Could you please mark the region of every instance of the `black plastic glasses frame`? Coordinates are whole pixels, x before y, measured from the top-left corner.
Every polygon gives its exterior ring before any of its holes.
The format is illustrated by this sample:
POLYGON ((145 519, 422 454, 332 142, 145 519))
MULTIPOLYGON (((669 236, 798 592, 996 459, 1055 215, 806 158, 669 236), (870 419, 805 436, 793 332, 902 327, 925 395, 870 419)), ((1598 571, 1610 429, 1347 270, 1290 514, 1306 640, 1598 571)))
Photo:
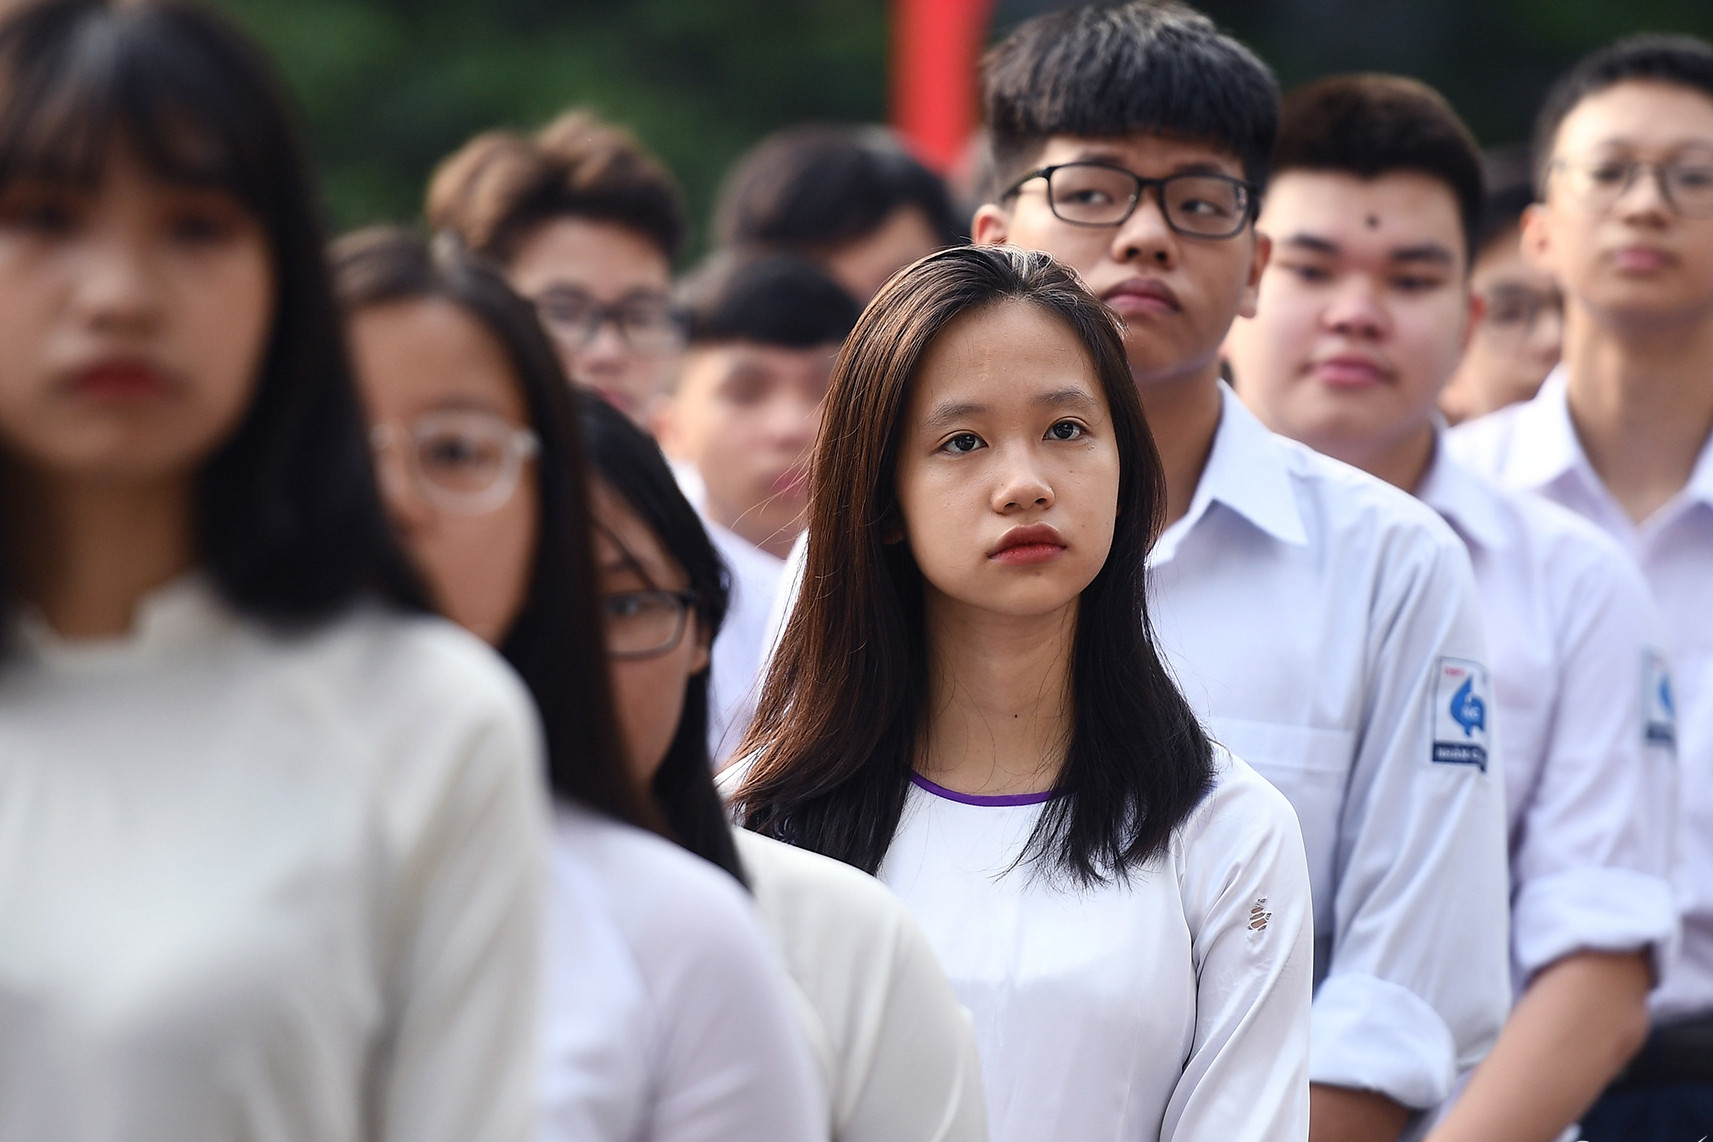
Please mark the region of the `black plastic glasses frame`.
POLYGON ((657 354, 672 353, 683 347, 689 331, 690 318, 687 310, 668 301, 651 299, 627 299, 606 306, 579 292, 549 289, 533 300, 543 325, 574 348, 583 348, 593 342, 604 325, 612 324, 626 345, 639 352, 657 354), (659 318, 660 337, 638 336, 635 327, 644 325, 637 315, 645 309, 650 319, 659 318), (576 310, 575 317, 567 316, 567 310, 576 310))
POLYGON ((1056 218, 1071 225, 1104 229, 1122 225, 1134 214, 1148 188, 1156 188, 1162 217, 1171 230, 1189 237, 1225 239, 1237 236, 1254 217, 1258 203, 1256 187, 1245 180, 1215 173, 1185 172, 1159 178, 1144 178, 1121 166, 1097 161, 1079 161, 1039 167, 1021 176, 1000 196, 1002 201, 1018 194, 1023 185, 1036 178, 1043 178, 1047 184, 1047 199, 1050 210, 1056 218), (1066 168, 1097 168, 1123 175, 1132 181, 1134 188, 1128 205, 1121 216, 1112 221, 1092 222, 1070 218, 1060 213, 1053 191, 1053 173, 1066 168), (1242 201, 1236 222, 1229 231, 1209 232, 1189 229, 1177 223, 1166 206, 1168 185, 1190 179, 1217 180, 1240 190, 1242 201))
POLYGON ((648 598, 658 600, 669 600, 676 605, 676 619, 673 632, 669 640, 657 646, 640 650, 616 651, 609 649, 608 657, 619 660, 639 660, 653 658, 669 653, 680 644, 688 627, 688 617, 691 611, 699 607, 700 597, 692 591, 641 590, 612 593, 602 598, 601 603, 603 618, 610 601, 618 599, 648 598))

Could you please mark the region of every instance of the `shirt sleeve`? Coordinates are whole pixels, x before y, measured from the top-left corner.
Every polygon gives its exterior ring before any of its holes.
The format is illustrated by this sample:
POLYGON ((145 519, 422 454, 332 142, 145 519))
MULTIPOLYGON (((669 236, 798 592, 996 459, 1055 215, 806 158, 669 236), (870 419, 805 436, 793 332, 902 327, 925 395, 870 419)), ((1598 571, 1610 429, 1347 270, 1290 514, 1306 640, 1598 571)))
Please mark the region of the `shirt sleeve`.
POLYGON ((1669 700, 1658 695, 1670 685, 1657 619, 1642 578, 1618 551, 1591 545, 1581 550, 1582 573, 1560 584, 1555 601, 1559 672, 1553 694, 1533 696, 1550 704, 1551 716, 1542 762, 1513 837, 1513 942, 1515 963, 1524 981, 1559 958, 1581 951, 1648 951, 1657 975, 1677 934, 1677 915, 1670 882, 1670 831, 1659 824, 1671 820, 1675 782, 1669 700))
POLYGON ((1377 575, 1366 646, 1369 679, 1363 728, 1339 820, 1330 950, 1312 1012, 1311 1082, 1379 1092, 1409 1108, 1428 1108, 1447 1098, 1459 1073, 1477 1063, 1494 1044, 1510 1003, 1504 785, 1492 743, 1492 688, 1470 689, 1485 676, 1485 652, 1473 574, 1466 551, 1447 528, 1443 538, 1423 527, 1420 535, 1395 534, 1377 575))
POLYGON ((541 738, 528 698, 515 686, 480 686, 422 717, 406 762, 407 778, 389 793, 396 851, 385 969, 389 976, 390 1032, 376 1061, 375 1125, 369 1135, 384 1142, 525 1142, 532 1137, 536 1107, 538 986, 546 859, 546 812, 540 779, 541 738), (451 762, 428 763, 429 752, 451 762))
POLYGON ((1306 858, 1297 819, 1284 797, 1240 763, 1227 762, 1229 774, 1184 830, 1179 873, 1197 980, 1194 1043, 1162 1120, 1161 1142, 1302 1142, 1308 1136, 1308 1067, 1313 915, 1306 858))

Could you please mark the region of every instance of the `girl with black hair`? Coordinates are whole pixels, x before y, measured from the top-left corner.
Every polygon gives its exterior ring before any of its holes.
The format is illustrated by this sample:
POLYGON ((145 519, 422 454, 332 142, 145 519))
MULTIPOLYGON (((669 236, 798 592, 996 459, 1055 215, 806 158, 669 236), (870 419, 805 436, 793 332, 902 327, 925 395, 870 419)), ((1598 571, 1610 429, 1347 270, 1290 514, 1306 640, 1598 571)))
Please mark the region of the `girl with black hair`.
MULTIPOLYGON (((707 659, 683 589, 637 593, 600 617, 590 539, 591 518, 570 388, 531 307, 450 240, 435 247, 404 231, 381 228, 349 236, 335 248, 335 274, 345 304, 387 508, 442 611, 497 645, 530 686, 547 728, 549 782, 556 797, 546 995, 543 1136, 553 1140, 620 1139, 655 1142, 825 1139, 826 1105, 794 1015, 788 982, 740 884, 644 829, 665 828, 659 811, 625 767, 624 734, 613 726, 603 644, 618 636, 628 647, 707 659)), ((714 827, 695 834, 709 859, 735 874, 738 861, 710 786, 705 797, 714 827)))
POLYGON ((451 625, 419 614, 419 591, 392 543, 374 489, 309 183, 282 97, 263 59, 220 19, 171 1, 51 0, 15 10, 0 27, 0 593, 0 1140, 311 1139, 523 1141, 532 1127, 543 815, 536 775, 540 736, 526 694, 486 649, 451 625))
POLYGON ((733 808, 748 827, 877 873, 914 911, 976 1022, 994 1139, 1005 1142, 1082 1138, 1270 1142, 1307 1136, 1311 912, 1303 843, 1288 803, 1249 768, 1209 741, 1161 662, 1148 622, 1144 561, 1164 511, 1165 485, 1112 314, 1048 255, 998 246, 943 250, 899 272, 868 306, 837 362, 814 464, 804 585, 772 664, 741 764, 733 808))

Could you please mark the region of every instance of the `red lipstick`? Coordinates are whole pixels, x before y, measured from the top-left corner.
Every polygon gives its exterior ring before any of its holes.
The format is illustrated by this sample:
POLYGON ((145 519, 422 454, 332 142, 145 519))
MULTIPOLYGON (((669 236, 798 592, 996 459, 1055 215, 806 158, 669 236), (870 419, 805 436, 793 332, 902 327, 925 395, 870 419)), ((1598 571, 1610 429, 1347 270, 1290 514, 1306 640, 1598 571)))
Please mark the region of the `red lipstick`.
POLYGON ((169 391, 168 381, 162 372, 147 363, 134 360, 113 359, 96 363, 75 373, 72 378, 72 390, 80 396, 103 401, 139 401, 157 399, 169 391))

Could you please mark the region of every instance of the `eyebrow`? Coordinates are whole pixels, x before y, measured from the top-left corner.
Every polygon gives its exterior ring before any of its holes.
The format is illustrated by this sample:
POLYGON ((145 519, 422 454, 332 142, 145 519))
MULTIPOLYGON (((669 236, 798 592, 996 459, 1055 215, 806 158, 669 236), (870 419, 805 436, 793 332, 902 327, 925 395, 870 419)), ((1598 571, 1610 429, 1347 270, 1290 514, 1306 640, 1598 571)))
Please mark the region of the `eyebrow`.
MULTIPOLYGON (((1092 413, 1099 410, 1099 402, 1084 389, 1073 387, 1066 387, 1039 394, 1030 403, 1038 408, 1055 409, 1070 409, 1092 413)), ((984 404, 962 401, 947 401, 936 407, 923 421, 928 428, 942 428, 990 412, 990 407, 984 404)))
MULTIPOLYGON (((1437 265, 1452 265, 1455 260, 1451 251, 1439 242, 1429 242, 1396 248, 1388 252, 1387 260, 1391 262, 1429 263, 1437 265)), ((1291 248, 1331 256, 1338 256, 1343 252, 1341 246, 1334 241, 1311 234, 1299 233, 1285 239, 1282 245, 1291 248)))

